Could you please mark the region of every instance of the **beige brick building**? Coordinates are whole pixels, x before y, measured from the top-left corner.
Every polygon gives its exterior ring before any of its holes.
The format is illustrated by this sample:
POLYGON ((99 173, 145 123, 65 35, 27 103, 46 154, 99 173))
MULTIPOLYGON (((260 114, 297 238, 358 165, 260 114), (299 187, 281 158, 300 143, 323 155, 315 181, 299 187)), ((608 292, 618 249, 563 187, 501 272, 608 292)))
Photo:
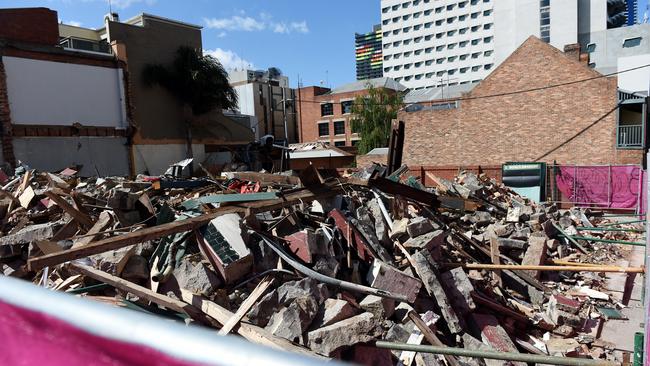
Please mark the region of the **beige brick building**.
POLYGON ((641 163, 642 155, 642 112, 626 111, 616 107, 619 101, 616 77, 606 77, 591 69, 576 51, 564 53, 534 37, 530 37, 484 80, 458 100, 455 108, 439 110, 428 108, 414 112, 401 111, 398 117, 406 123, 404 162, 410 166, 443 166, 496 165, 511 161, 541 161, 568 164, 614 164, 641 163), (640 140, 631 145, 618 136, 632 119, 640 140), (619 123, 619 116, 632 115, 619 123), (558 84, 566 85, 551 87, 558 84))

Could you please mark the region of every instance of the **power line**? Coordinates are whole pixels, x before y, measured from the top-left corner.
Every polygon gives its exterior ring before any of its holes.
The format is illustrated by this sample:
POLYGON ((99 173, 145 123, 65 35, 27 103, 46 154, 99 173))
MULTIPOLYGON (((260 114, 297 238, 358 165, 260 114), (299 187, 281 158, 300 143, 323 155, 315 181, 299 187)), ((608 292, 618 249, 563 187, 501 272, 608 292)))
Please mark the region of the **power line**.
MULTIPOLYGON (((606 74, 603 74, 588 78, 555 84, 545 86, 522 90, 479 96, 463 97, 444 99, 444 102, 450 102, 471 100, 492 98, 513 95, 545 90, 564 86, 577 84, 621 74, 624 73, 650 67, 650 64, 643 65, 624 70, 619 71, 606 74)), ((338 102, 332 102, 312 100, 300 100, 300 102, 314 103, 321 104, 325 103, 340 104, 349 102, 350 101, 338 102)), ((382 106, 393 105, 386 103, 379 103, 369 104, 365 103, 361 106, 382 106)), ((400 103, 399 106, 407 106, 418 103, 400 103)), ((425 101, 429 103, 434 101, 425 101)))

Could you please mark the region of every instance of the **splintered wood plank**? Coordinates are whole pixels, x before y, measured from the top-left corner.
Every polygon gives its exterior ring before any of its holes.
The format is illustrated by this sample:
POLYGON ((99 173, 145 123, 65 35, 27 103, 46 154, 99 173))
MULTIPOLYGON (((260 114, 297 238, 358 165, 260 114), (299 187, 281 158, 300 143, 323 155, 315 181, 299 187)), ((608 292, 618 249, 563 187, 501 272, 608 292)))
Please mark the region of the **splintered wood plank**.
POLYGON ((229 333, 234 328, 257 301, 266 291, 274 282, 274 277, 266 276, 255 288, 250 294, 242 303, 238 309, 232 317, 224 324, 222 328, 219 332, 220 335, 225 335, 229 333))
POLYGON ((89 216, 84 214, 75 208, 71 205, 63 198, 54 192, 52 191, 46 191, 44 194, 58 205, 64 211, 69 214, 83 226, 87 229, 91 228, 94 224, 92 220, 89 216))

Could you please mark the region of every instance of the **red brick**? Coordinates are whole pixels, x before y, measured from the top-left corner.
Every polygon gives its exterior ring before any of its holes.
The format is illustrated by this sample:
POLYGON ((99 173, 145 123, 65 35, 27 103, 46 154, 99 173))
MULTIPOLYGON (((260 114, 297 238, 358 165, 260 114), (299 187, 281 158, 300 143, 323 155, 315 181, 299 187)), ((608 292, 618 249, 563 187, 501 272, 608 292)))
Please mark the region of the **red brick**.
POLYGON ((531 37, 483 81, 464 97, 473 99, 460 100, 458 109, 431 111, 401 112, 398 117, 406 123, 404 162, 412 168, 417 165, 440 166, 497 165, 510 161, 539 161, 567 164, 604 164, 641 163, 642 150, 622 150, 616 148, 616 121, 617 115, 615 111, 593 124, 617 105, 617 79, 610 77, 603 77, 583 82, 541 90, 484 98, 480 97, 531 89, 602 76, 584 64, 536 38, 531 37))

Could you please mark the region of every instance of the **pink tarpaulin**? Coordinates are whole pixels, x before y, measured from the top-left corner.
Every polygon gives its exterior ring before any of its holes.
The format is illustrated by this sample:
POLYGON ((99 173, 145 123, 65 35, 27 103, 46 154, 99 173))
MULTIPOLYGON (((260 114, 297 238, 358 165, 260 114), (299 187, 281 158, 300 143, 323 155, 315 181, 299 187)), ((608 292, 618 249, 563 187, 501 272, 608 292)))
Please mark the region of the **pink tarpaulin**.
POLYGON ((5 303, 0 301, 0 339, 2 343, 2 352, 0 352, 0 365, 57 365, 76 366, 95 365, 99 366, 156 365, 189 366, 197 364, 176 359, 168 355, 142 345, 133 344, 96 336, 67 323, 47 315, 5 303))
POLYGON ((556 183, 558 188, 564 196, 577 205, 581 204, 606 208, 625 208, 634 209, 639 208, 641 213, 645 213, 645 182, 647 178, 645 172, 638 166, 627 165, 623 166, 559 166, 556 175, 556 183))

